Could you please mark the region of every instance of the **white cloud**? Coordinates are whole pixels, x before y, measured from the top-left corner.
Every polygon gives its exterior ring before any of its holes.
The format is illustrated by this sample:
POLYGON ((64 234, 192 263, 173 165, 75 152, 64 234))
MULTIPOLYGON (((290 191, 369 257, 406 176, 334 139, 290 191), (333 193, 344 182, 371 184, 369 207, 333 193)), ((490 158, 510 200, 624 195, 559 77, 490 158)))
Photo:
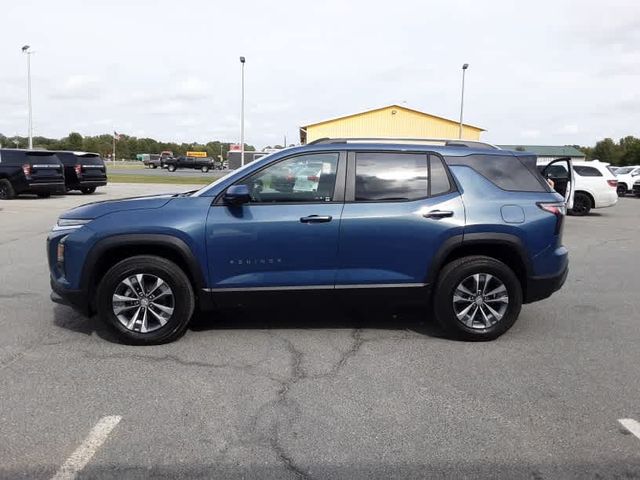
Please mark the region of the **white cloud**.
POLYGON ((523 138, 535 139, 540 137, 541 133, 539 130, 535 129, 525 129, 520 131, 520 137, 523 138))
POLYGON ((576 134, 579 132, 579 128, 577 125, 573 124, 568 124, 564 126, 560 129, 560 133, 563 134, 576 134))
POLYGON ((188 100, 198 100, 207 97, 210 93, 211 86, 205 81, 197 77, 188 77, 177 85, 176 91, 173 97, 177 99, 188 100))
POLYGON ((68 76, 61 85, 56 86, 50 96, 57 99, 74 100, 72 99, 86 100, 98 98, 101 92, 101 84, 100 80, 93 76, 80 74, 68 76))

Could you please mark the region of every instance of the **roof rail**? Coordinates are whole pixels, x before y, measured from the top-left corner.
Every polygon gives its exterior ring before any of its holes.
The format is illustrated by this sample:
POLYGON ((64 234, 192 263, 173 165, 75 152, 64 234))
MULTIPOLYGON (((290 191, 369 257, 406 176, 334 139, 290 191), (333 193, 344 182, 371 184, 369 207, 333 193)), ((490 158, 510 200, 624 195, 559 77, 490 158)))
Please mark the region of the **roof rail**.
POLYGON ((462 147, 482 149, 500 149, 500 147, 484 142, 468 140, 458 139, 430 138, 376 137, 366 138, 321 138, 308 143, 308 145, 327 144, 365 143, 396 143, 419 144, 435 145, 457 147, 462 147))

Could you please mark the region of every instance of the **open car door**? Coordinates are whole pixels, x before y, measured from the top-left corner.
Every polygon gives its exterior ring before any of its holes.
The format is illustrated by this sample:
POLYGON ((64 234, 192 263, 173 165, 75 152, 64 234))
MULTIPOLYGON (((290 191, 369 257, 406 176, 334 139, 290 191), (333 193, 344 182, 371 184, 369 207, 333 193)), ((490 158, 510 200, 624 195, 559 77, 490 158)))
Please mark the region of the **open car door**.
POLYGON ((555 191, 564 197, 567 210, 573 208, 574 191, 575 187, 572 163, 570 157, 564 157, 555 160, 543 167, 540 167, 542 176, 549 181, 555 191))

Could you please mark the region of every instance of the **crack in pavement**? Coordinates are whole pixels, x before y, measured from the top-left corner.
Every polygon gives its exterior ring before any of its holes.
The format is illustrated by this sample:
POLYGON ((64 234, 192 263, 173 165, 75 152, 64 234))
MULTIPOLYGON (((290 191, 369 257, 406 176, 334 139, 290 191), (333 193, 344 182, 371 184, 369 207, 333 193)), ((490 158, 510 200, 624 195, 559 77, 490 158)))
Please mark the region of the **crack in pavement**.
POLYGON ((109 360, 138 360, 150 362, 171 362, 176 363, 182 366, 193 367, 198 367, 216 369, 230 369, 239 370, 249 375, 261 377, 269 379, 277 383, 281 383, 285 380, 281 377, 270 375, 269 373, 262 371, 257 368, 257 364, 262 362, 262 360, 254 364, 235 364, 230 362, 218 363, 206 362, 194 360, 186 360, 171 354, 160 356, 144 355, 132 353, 123 353, 101 354, 89 351, 83 350, 80 352, 87 358, 109 360))
MULTIPOLYGON (((291 374, 288 379, 281 382, 281 388, 277 391, 278 399, 274 402, 270 402, 264 406, 272 406, 276 411, 276 416, 270 427, 269 444, 281 462, 287 470, 298 478, 309 480, 313 478, 309 472, 304 471, 302 467, 297 464, 291 455, 287 453, 280 441, 280 434, 281 425, 277 413, 282 412, 290 425, 296 420, 298 414, 291 415, 291 410, 298 410, 297 403, 288 399, 287 395, 291 387, 302 380, 310 379, 314 380, 318 379, 335 377, 346 364, 349 359, 356 355, 365 341, 362 337, 360 329, 354 329, 351 333, 352 341, 350 346, 346 351, 342 352, 338 360, 326 374, 308 375, 303 366, 304 353, 297 349, 291 340, 277 335, 272 335, 283 343, 291 357, 290 366, 291 374)), ((261 408, 253 423, 257 423, 261 408)))

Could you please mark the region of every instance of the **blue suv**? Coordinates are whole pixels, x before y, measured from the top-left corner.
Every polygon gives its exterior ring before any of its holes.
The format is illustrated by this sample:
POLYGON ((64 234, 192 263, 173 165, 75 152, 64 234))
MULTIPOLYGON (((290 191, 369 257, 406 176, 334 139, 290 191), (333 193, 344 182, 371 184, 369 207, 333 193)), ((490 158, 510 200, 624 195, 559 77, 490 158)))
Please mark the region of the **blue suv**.
MULTIPOLYGON (((524 304, 546 298, 563 285, 568 271, 568 253, 562 242, 563 223, 572 183, 570 177, 547 179, 536 169, 536 157, 528 153, 507 151, 475 142, 449 141, 439 145, 424 141, 394 142, 328 139, 308 145, 286 149, 254 161, 196 192, 91 203, 63 213, 47 239, 53 301, 68 304, 89 315, 95 313, 127 343, 146 344, 168 342, 182 335, 195 311, 256 302, 266 305, 304 295, 331 301, 383 301, 386 305, 425 304, 450 335, 470 340, 492 340, 511 328, 524 304)), ((566 162, 566 172, 572 172, 568 158, 551 163, 566 162)))

